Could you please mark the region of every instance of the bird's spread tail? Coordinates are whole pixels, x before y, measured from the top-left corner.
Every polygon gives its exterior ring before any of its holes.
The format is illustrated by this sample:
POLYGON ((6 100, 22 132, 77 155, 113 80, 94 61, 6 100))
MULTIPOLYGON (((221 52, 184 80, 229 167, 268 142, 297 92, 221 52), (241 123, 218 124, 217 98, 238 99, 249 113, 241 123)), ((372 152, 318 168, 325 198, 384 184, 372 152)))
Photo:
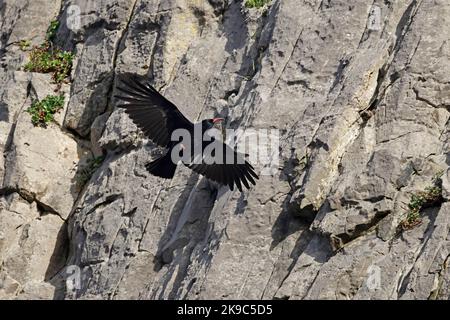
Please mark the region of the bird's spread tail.
POLYGON ((173 163, 171 157, 171 152, 167 152, 166 155, 163 156, 145 165, 146 169, 153 175, 163 178, 170 179, 174 176, 176 168, 176 164, 173 163))

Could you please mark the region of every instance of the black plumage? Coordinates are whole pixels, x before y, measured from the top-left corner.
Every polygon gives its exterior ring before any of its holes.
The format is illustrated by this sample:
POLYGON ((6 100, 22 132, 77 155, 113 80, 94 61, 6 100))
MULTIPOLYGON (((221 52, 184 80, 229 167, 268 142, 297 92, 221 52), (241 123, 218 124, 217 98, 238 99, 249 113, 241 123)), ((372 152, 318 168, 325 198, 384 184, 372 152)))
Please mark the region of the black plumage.
MULTIPOLYGON (((167 149, 167 154, 147 164, 146 169, 154 175, 167 179, 173 178, 177 164, 172 161, 171 154, 172 150, 179 142, 170 140, 175 129, 183 129, 188 130, 194 140, 194 126, 201 126, 202 133, 212 128, 216 122, 224 120, 220 118, 206 119, 199 123, 194 124, 183 115, 175 105, 165 98, 152 87, 146 77, 129 73, 119 74, 117 90, 121 92, 114 97, 119 100, 118 107, 123 108, 135 124, 156 144, 167 149)), ((232 191, 235 185, 242 192, 242 185, 249 189, 258 177, 252 165, 239 154, 226 144, 220 142, 219 147, 223 148, 224 156, 227 152, 233 155, 235 161, 231 164, 225 163, 211 163, 203 153, 206 147, 215 140, 209 141, 191 141, 192 145, 200 142, 202 154, 195 154, 193 146, 188 161, 182 161, 185 165, 194 171, 222 185, 228 185, 232 191), (201 157, 199 161, 192 161, 197 157, 201 157)))

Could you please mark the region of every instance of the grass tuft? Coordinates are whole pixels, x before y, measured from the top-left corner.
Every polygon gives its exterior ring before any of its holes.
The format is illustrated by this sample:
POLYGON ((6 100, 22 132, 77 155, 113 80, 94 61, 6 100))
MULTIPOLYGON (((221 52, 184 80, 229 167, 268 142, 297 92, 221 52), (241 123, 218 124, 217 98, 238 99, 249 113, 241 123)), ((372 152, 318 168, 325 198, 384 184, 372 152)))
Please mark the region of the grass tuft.
POLYGON ((52 47, 51 43, 47 42, 39 46, 33 48, 30 54, 30 60, 24 67, 25 70, 30 72, 49 73, 53 74, 52 78, 56 83, 60 83, 64 81, 69 75, 71 71, 74 54, 70 52, 60 50, 60 49, 52 47))
POLYGON ((21 51, 27 51, 31 45, 31 41, 29 40, 21 40, 19 43, 19 47, 21 51))
POLYGON ((56 33, 58 29, 60 24, 58 20, 55 20, 51 21, 50 25, 47 30, 46 35, 46 39, 48 42, 52 42, 54 39, 56 35, 56 33))
POLYGON ((428 187, 423 191, 413 194, 410 201, 408 205, 408 212, 406 217, 400 224, 401 230, 409 230, 421 224, 422 220, 421 215, 421 210, 427 207, 430 207, 438 203, 442 200, 442 192, 440 176, 436 175, 433 179, 433 185, 428 187))
POLYGON ((64 96, 61 95, 59 96, 50 95, 40 101, 34 101, 30 107, 26 111, 31 115, 31 119, 32 123, 36 126, 47 127, 48 123, 54 120, 54 114, 63 108, 64 104, 64 96))
POLYGON ((55 83, 60 84, 69 76, 71 71, 74 57, 73 53, 68 51, 64 51, 54 46, 53 41, 60 23, 56 20, 51 22, 51 23, 47 31, 45 42, 39 46, 33 47, 30 54, 29 61, 24 67, 24 71, 44 73, 52 73, 52 78, 55 83))
POLYGON ((263 6, 271 1, 272 0, 246 0, 245 5, 248 8, 259 8, 263 7, 263 6))

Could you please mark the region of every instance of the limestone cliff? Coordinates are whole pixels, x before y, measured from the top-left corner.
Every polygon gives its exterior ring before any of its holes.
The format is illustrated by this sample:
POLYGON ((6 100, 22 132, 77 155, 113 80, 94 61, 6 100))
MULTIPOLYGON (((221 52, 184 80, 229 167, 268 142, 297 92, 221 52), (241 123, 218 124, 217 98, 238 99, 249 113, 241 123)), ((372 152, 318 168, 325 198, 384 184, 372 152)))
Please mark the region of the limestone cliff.
POLYGON ((450 136, 450 3, 445 0, 272 0, 262 7, 247 7, 244 0, 0 0, 0 150, 4 156, 0 158, 0 298, 118 299, 449 299, 450 136), (255 187, 241 194, 223 187, 217 191, 210 182, 181 166, 171 182, 148 175, 144 167, 154 147, 116 105, 116 75, 124 71, 144 74, 193 121, 217 114, 226 117, 228 129, 280 129, 280 162, 274 175, 263 175, 255 187), (51 43, 56 47, 75 55, 68 81, 57 84, 50 73, 31 72, 24 69, 34 48, 47 41, 50 24, 59 22, 51 43), (32 125, 28 109, 33 102, 57 93, 65 96, 65 106, 46 127, 32 125), (428 202, 430 191, 436 195, 428 202))

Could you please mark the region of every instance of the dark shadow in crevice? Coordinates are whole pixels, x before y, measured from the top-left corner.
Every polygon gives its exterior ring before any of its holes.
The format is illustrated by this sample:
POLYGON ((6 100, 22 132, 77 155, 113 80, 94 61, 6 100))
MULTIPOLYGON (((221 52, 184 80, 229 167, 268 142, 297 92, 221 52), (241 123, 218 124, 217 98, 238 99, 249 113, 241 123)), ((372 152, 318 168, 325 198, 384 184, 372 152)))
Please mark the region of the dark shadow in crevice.
POLYGON ((0 101, 0 122, 9 122, 9 114, 8 105, 0 101))
POLYGON ((65 282, 62 276, 63 270, 65 266, 68 256, 69 242, 67 227, 67 222, 64 222, 58 233, 55 247, 52 254, 45 274, 44 281, 49 283, 56 288, 55 289, 53 300, 60 300, 64 299, 65 289, 65 282))
MULTIPOLYGON (((277 0, 270 9, 269 13, 262 17, 255 33, 255 39, 252 45, 246 49, 239 71, 237 73, 241 80, 236 90, 238 92, 242 92, 238 96, 233 107, 237 105, 247 106, 247 109, 240 116, 230 123, 230 128, 235 129, 239 128, 246 118, 249 118, 248 122, 251 123, 255 118, 257 114, 257 106, 260 102, 255 92, 254 91, 256 85, 252 80, 261 68, 261 61, 272 38, 275 26, 275 17, 280 9, 280 4, 277 0), (245 86, 241 89, 242 79, 246 79, 245 86)), ((247 33, 242 39, 247 42, 249 39, 249 35, 247 33)), ((227 34, 231 34, 225 28, 224 33, 227 34)), ((231 41, 230 44, 237 43, 231 41)), ((234 50, 231 51, 232 57, 234 50)))
POLYGON ((175 250, 185 247, 192 239, 200 240, 204 236, 198 229, 204 230, 205 225, 212 211, 217 194, 217 191, 213 188, 211 188, 211 184, 204 178, 196 185, 199 178, 198 174, 192 174, 188 180, 186 186, 177 200, 171 210, 169 221, 158 243, 158 250, 155 259, 154 271, 159 271, 164 265, 169 264, 173 261, 173 255, 175 250))
POLYGON ((163 235, 160 239, 158 246, 158 250, 154 260, 154 270, 158 273, 164 266, 168 266, 159 284, 158 297, 155 293, 149 292, 152 299, 162 299, 164 296, 170 282, 172 290, 168 293, 169 300, 177 298, 179 286, 186 276, 187 270, 191 262, 191 256, 192 252, 197 245, 205 240, 205 234, 208 234, 209 218, 213 210, 217 195, 216 187, 204 178, 196 185, 199 177, 195 174, 189 178, 187 187, 183 191, 176 203, 171 212, 170 219, 163 235))
MULTIPOLYGON (((429 220, 425 230, 422 237, 424 240, 421 250, 417 257, 420 257, 424 251, 426 247, 427 243, 430 239, 435 228, 435 223, 440 209, 440 205, 439 207, 432 207, 425 209, 424 213, 424 217, 425 217, 429 220)), ((410 281, 411 274, 415 268, 411 268, 407 275, 404 278, 400 286, 399 285, 398 297, 400 297, 406 293, 407 287, 410 281)), ((404 231, 407 232, 409 231, 404 231)))
POLYGON ((223 15, 222 22, 220 29, 223 33, 227 39, 225 46, 225 51, 233 56, 234 51, 242 48, 246 45, 248 36, 248 29, 246 21, 246 17, 241 9, 241 5, 239 2, 233 1, 224 13, 223 15))

